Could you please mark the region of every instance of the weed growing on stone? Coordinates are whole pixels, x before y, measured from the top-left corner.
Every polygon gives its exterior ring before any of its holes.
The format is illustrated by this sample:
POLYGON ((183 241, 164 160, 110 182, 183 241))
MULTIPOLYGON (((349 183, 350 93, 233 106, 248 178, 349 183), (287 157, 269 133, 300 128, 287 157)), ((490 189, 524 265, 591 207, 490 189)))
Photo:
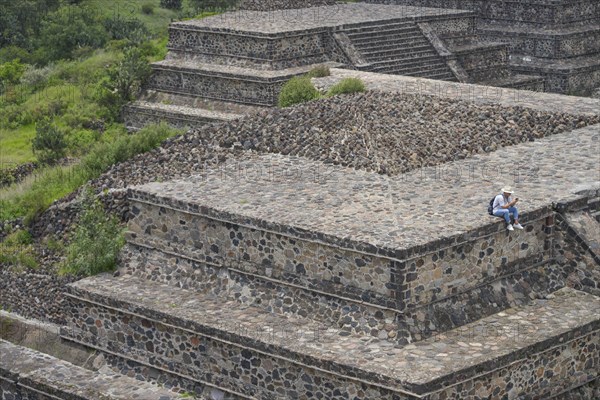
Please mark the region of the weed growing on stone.
POLYGON ((314 86, 308 76, 300 76, 298 77, 294 77, 284 84, 281 91, 278 102, 279 107, 288 107, 297 104, 299 104, 313 100, 319 99, 321 97, 319 92, 314 86))
POLYGON ((33 269, 37 268, 39 264, 35 256, 32 239, 30 233, 25 230, 16 230, 16 231, 7 236, 4 241, 0 245, 0 264, 4 264, 10 266, 20 268, 29 268, 33 269))
POLYGON ((329 97, 341 94, 346 94, 362 92, 366 90, 364 84, 361 79, 357 78, 345 78, 328 90, 327 95, 329 97))
POLYGON ((306 75, 310 78, 317 78, 326 77, 331 75, 329 67, 325 66, 318 66, 309 71, 306 75))
POLYGON ((120 225, 117 218, 106 213, 102 205, 95 197, 91 188, 85 188, 80 196, 83 211, 71 242, 67 248, 67 257, 59 272, 65 274, 89 276, 104 272, 109 272, 115 269, 119 252, 125 242, 123 234, 123 229, 120 225))

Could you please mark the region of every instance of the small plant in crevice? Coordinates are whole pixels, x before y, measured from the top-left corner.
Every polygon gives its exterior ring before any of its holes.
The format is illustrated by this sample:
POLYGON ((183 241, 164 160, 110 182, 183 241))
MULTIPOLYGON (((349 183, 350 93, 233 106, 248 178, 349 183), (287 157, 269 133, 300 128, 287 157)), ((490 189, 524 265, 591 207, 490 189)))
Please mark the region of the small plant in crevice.
POLYGON ((317 78, 326 77, 331 75, 329 67, 324 65, 320 65, 310 70, 306 75, 310 78, 317 78))
POLYGON ((292 78, 287 82, 283 86, 279 96, 278 103, 279 107, 288 107, 294 105, 321 98, 319 91, 314 86, 308 76, 298 76, 292 78))
POLYGON ((329 97, 341 94, 346 94, 362 92, 366 90, 365 86, 362 80, 358 78, 344 78, 339 82, 335 85, 331 87, 327 93, 328 98, 329 97))
POLYGON ((35 255, 32 238, 29 232, 25 230, 16 230, 7 236, 0 244, 0 265, 13 266, 11 267, 36 269, 39 265, 35 255))
POLYGON ((124 244, 123 229, 115 216, 106 213, 100 201, 96 199, 91 188, 85 187, 80 194, 81 212, 77 225, 66 251, 66 259, 60 269, 60 274, 66 274, 84 276, 90 276, 105 272, 110 272, 115 269, 119 253, 124 244))

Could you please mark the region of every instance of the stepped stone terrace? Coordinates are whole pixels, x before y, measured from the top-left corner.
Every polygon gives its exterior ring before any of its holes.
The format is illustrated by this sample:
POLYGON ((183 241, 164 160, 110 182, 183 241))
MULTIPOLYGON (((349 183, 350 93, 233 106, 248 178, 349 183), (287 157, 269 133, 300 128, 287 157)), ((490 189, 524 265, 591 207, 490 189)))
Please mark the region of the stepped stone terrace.
MULTIPOLYGON (((391 177, 316 162, 299 157, 247 154, 205 173, 178 181, 145 184, 128 190, 133 214, 118 274, 87 278, 69 286, 68 323, 61 332, 62 338, 100 351, 118 371, 181 389, 217 398, 437 399, 522 398, 558 398, 597 381, 600 362, 600 298, 588 291, 566 287, 572 271, 560 258, 559 213, 596 213, 600 210, 599 127, 594 125, 474 157, 391 177), (508 232, 502 222, 485 214, 485 205, 501 184, 513 184, 522 199, 524 231, 508 232), (515 167, 509 176, 488 173, 507 163, 515 167), (558 148, 563 162, 556 162, 558 148)), ((595 262, 578 266, 595 275, 595 262)), ((584 231, 592 231, 597 220, 587 220, 584 231)))

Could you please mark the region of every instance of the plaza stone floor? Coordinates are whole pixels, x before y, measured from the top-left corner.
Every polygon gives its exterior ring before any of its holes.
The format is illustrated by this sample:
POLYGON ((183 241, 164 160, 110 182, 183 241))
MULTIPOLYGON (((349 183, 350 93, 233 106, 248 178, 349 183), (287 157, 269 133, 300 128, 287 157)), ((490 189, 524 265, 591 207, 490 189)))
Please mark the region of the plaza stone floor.
POLYGON ((574 200, 583 192, 600 189, 600 124, 501 149, 495 152, 437 166, 418 169, 409 173, 391 177, 315 162, 302 158, 277 155, 254 156, 227 163, 220 168, 185 180, 150 184, 132 188, 134 196, 140 188, 144 198, 181 209, 198 210, 202 214, 232 222, 292 234, 289 227, 302 234, 325 235, 326 239, 342 245, 350 243, 359 247, 375 247, 388 253, 467 233, 490 223, 498 223, 498 229, 503 229, 500 219, 487 215, 488 202, 504 185, 512 186, 521 200, 518 205, 523 214, 522 223, 527 226, 526 213, 558 202, 574 200))
POLYGON ((379 21, 441 16, 446 15, 459 15, 469 13, 465 11, 396 5, 353 3, 299 9, 264 11, 241 11, 229 12, 218 15, 197 20, 193 20, 173 23, 173 27, 188 27, 202 30, 246 32, 265 35, 334 27, 379 21))

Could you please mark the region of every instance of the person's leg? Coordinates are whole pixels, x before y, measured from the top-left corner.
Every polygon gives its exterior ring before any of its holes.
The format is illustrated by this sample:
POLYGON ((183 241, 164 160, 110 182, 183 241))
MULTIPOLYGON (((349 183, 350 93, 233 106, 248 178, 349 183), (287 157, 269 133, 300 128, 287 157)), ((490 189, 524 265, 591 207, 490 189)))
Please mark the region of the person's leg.
POLYGON ((494 212, 494 215, 498 217, 502 217, 504 218, 506 223, 510 225, 511 221, 510 222, 510 217, 509 210, 507 209, 499 209, 494 212))
POLYGON ((522 225, 519 222, 519 218, 518 209, 515 207, 509 207, 509 212, 513 214, 514 223, 514 227, 518 229, 523 229, 522 225))
POLYGON ((513 206, 508 208, 509 212, 513 214, 513 218, 516 224, 517 223, 518 225, 519 217, 518 210, 517 208, 513 206))

